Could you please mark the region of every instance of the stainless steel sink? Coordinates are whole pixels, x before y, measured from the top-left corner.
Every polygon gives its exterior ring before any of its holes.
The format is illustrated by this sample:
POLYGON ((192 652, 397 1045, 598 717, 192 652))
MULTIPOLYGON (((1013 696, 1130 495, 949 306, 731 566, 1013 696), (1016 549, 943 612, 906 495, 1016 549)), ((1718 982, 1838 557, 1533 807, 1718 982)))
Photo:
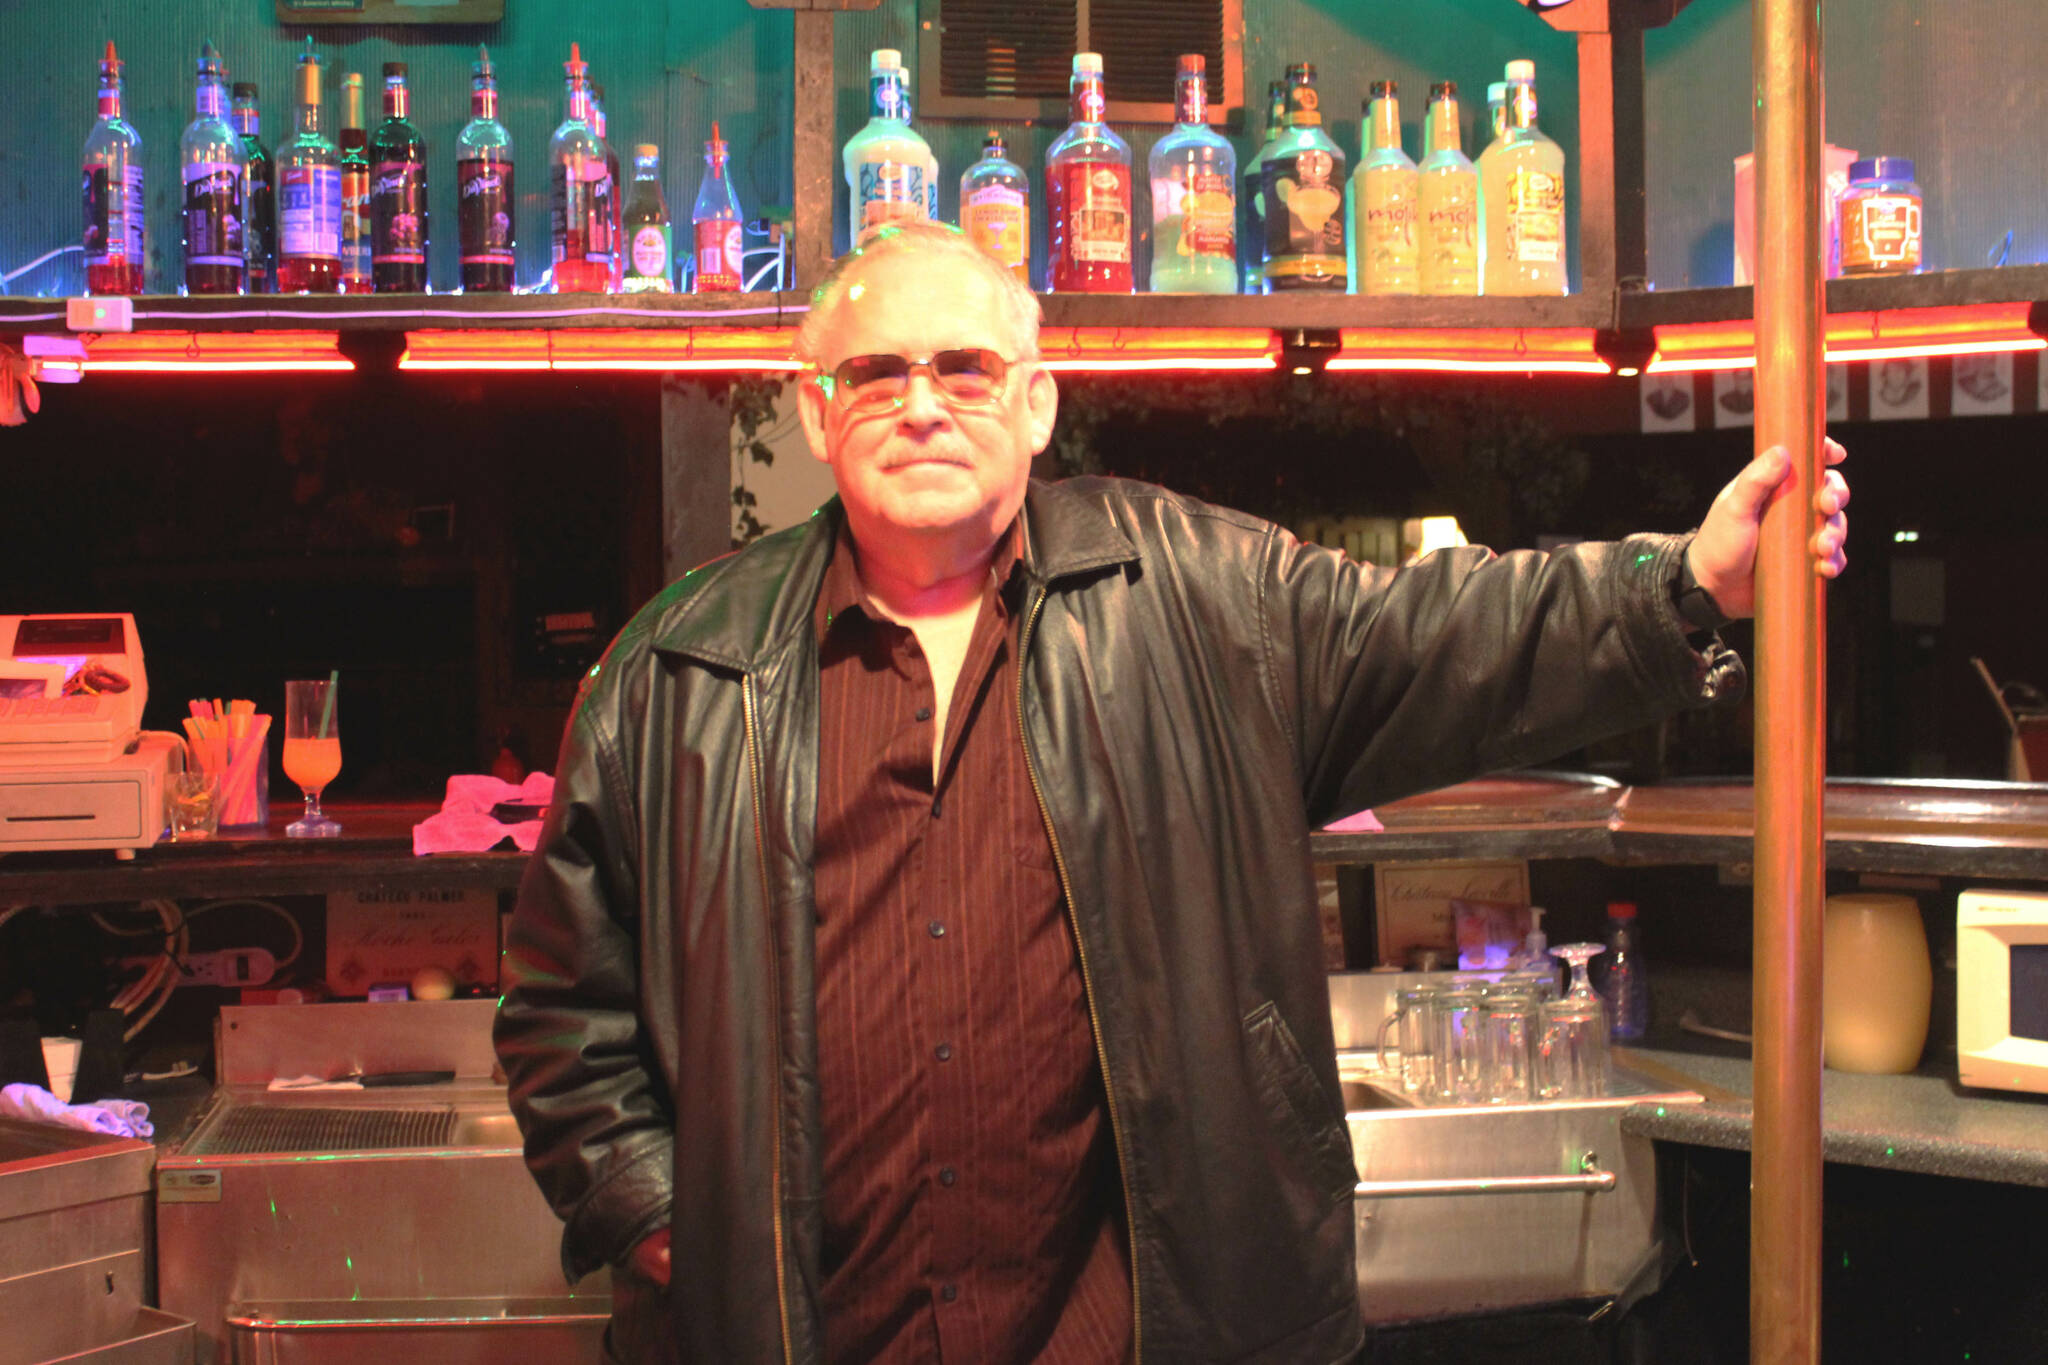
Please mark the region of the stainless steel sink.
POLYGON ((1394 1086, 1384 1085, 1360 1078, 1345 1078, 1340 1081, 1344 1105, 1347 1116, 1368 1111, 1391 1109, 1413 1109, 1421 1107, 1420 1101, 1394 1086))

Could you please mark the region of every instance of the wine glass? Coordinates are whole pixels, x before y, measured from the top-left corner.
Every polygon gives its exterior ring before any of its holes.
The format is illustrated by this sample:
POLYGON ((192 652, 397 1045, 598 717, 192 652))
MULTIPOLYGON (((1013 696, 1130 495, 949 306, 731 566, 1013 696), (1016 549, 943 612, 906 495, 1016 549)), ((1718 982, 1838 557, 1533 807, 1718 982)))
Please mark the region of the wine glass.
POLYGON ((1601 944, 1580 943, 1551 947, 1550 954, 1571 964, 1573 979, 1569 991, 1560 998, 1544 1001, 1541 1007, 1541 1087, 1543 1098, 1580 1098, 1605 1094, 1608 1080, 1610 1027, 1606 1007, 1589 983, 1587 961, 1605 950, 1601 944))
POLYGON ((306 805, 303 818, 290 824, 284 833, 293 838, 331 838, 340 836, 343 827, 323 814, 319 803, 322 790, 337 774, 341 765, 339 719, 335 704, 336 679, 286 681, 286 725, 282 757, 285 774, 303 790, 306 805))

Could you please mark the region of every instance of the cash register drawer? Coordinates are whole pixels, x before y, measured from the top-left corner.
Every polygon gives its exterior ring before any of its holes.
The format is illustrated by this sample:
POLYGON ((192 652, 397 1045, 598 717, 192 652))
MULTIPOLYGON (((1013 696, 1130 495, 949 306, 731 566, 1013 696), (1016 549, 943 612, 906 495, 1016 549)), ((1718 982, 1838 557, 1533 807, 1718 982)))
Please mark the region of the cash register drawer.
POLYGON ((0 842, 33 841, 47 848, 69 842, 94 842, 112 839, 142 840, 142 814, 145 806, 146 784, 142 774, 92 780, 0 780, 0 842))

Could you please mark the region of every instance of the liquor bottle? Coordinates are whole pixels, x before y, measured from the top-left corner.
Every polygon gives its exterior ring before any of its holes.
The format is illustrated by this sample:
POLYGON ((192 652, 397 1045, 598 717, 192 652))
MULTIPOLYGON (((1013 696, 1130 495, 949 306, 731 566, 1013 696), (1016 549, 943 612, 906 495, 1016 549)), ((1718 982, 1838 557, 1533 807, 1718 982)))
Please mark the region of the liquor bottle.
POLYGON ((567 114, 550 139, 550 194, 552 287, 555 293, 608 291, 613 242, 608 206, 606 150, 591 125, 590 89, 587 66, 581 59, 579 45, 572 43, 570 59, 565 65, 567 114))
POLYGON ((1425 126, 1426 153, 1419 169, 1420 287, 1423 294, 1473 296, 1479 293, 1478 242, 1479 193, 1477 171, 1462 149, 1456 84, 1441 81, 1433 86, 1425 126))
POLYGON ((1030 247, 1030 187, 1026 171, 1007 158, 1004 139, 992 129, 985 138, 981 157, 963 173, 960 186, 960 223, 964 235, 1028 286, 1030 247))
POLYGON ((1133 292, 1131 237, 1131 154, 1127 143, 1103 122, 1107 107, 1101 54, 1081 53, 1074 55, 1070 80, 1070 126, 1047 148, 1048 290, 1055 292, 1133 292))
POLYGON ((1409 295, 1419 291, 1419 256, 1416 226, 1419 192, 1418 169, 1402 147, 1397 88, 1394 81, 1373 82, 1361 125, 1361 160, 1353 175, 1348 206, 1349 277, 1356 293, 1372 295, 1409 295))
POLYGON ((246 291, 245 202, 247 156, 240 138, 228 122, 228 93, 219 54, 207 41, 198 60, 195 99, 196 115, 181 136, 183 281, 181 293, 209 295, 238 295, 246 291))
POLYGON ((362 76, 353 72, 345 74, 342 83, 344 109, 339 137, 342 184, 342 247, 340 292, 347 294, 372 293, 370 207, 370 165, 362 76))
POLYGON ((374 292, 424 292, 428 288, 429 210, 427 191, 425 142, 409 119, 410 106, 406 63, 389 61, 383 65, 383 120, 369 138, 371 168, 370 207, 372 285, 374 292))
POLYGON ((1286 81, 1269 82, 1268 116, 1262 145, 1244 169, 1239 199, 1243 221, 1238 242, 1244 294, 1260 294, 1267 292, 1264 270, 1266 235, 1263 167, 1286 124, 1286 81))
POLYGON ((279 290, 288 293, 336 293, 341 279, 341 172, 337 147, 323 132, 321 62, 309 39, 298 61, 295 132, 278 150, 279 250, 279 290))
POLYGON ((253 294, 275 292, 276 230, 275 175, 272 154, 261 138, 258 85, 239 81, 232 86, 231 122, 243 146, 247 168, 244 193, 244 240, 247 275, 247 292, 253 294))
POLYGON ((511 136, 497 117, 497 83, 487 49, 480 44, 472 72, 471 118, 457 137, 458 225, 461 289, 465 292, 509 292, 514 287, 516 259, 514 154, 511 136))
POLYGON ((673 292, 673 244, 672 223, 661 180, 659 147, 654 144, 639 144, 633 149, 634 177, 623 211, 622 257, 626 262, 622 279, 622 293, 673 292))
POLYGON ((693 225, 695 293, 736 292, 744 289, 742 222, 741 209, 728 172, 728 148, 714 120, 711 139, 705 145, 706 169, 693 206, 693 225))
POLYGON ((1181 54, 1176 75, 1176 127, 1154 145, 1148 163, 1153 215, 1153 252, 1149 288, 1154 292, 1236 294, 1238 287, 1236 239, 1236 157, 1230 142, 1207 126, 1204 56, 1200 54, 1181 54))
POLYGON ((1345 292, 1347 281, 1344 236, 1345 158, 1323 127, 1312 64, 1300 63, 1288 67, 1287 126, 1263 167, 1267 228, 1265 278, 1270 292, 1305 291, 1345 292))
POLYGON ((933 194, 926 182, 937 164, 925 140, 909 126, 912 112, 907 75, 898 49, 876 49, 870 59, 870 117, 863 129, 848 141, 843 153, 843 167, 849 190, 849 244, 857 244, 868 232, 893 221, 926 221, 933 217, 933 194))
POLYGON ((1568 292, 1565 255, 1564 165, 1563 150, 1536 127, 1537 108, 1533 61, 1519 60, 1508 63, 1507 127, 1501 139, 1483 152, 1478 165, 1481 190, 1481 267, 1483 292, 1488 295, 1560 295, 1568 292))
POLYGON ((108 40, 100 67, 97 118, 82 151, 83 245, 88 293, 134 295, 143 293, 146 255, 144 224, 144 173, 141 137, 122 115, 123 81, 114 42, 108 40))
POLYGON ((623 197, 620 180, 620 160, 608 137, 608 119, 603 84, 593 81, 591 87, 592 129, 604 150, 606 174, 596 192, 609 223, 611 248, 606 258, 609 274, 608 289, 613 293, 619 292, 622 284, 625 253, 625 240, 622 233, 623 197))

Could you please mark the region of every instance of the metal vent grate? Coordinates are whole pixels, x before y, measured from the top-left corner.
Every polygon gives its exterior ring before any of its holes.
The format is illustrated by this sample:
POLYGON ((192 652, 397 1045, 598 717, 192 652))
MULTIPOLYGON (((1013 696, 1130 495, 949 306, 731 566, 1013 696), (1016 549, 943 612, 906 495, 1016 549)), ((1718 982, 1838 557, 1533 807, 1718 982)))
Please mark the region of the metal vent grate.
POLYGON ((367 1109, 363 1108, 248 1105, 230 1109, 216 1129, 187 1151, 194 1155, 239 1155, 265 1153, 338 1152, 449 1145, 456 1119, 452 1109, 367 1109))
POLYGON ((1213 119, 1241 102, 1242 0, 920 0, 918 112, 925 117, 1008 119, 1033 118, 1053 124, 1065 122, 1072 54, 1078 50, 1103 53, 1111 119, 1172 123, 1177 57, 1184 52, 1201 52, 1207 57, 1206 86, 1213 119))

